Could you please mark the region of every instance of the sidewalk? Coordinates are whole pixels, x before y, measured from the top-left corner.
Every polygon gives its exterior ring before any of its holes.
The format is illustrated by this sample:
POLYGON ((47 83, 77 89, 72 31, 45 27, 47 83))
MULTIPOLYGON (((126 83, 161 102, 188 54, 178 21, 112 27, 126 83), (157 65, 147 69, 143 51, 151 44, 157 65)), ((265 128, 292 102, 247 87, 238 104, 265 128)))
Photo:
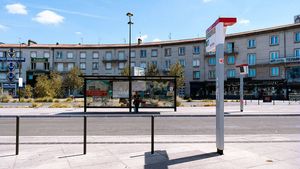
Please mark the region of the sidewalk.
POLYGON ((195 136, 157 136, 155 139, 155 152, 152 156, 150 152, 150 140, 149 136, 92 136, 88 137, 87 155, 82 155, 82 137, 20 137, 20 155, 14 156, 14 146, 12 143, 13 137, 8 137, 4 136, 0 138, 0 169, 71 169, 142 169, 184 169, 188 168, 195 169, 213 169, 217 168, 234 169, 242 169, 246 168, 259 169, 281 168, 284 169, 298 169, 300 164, 300 135, 230 135, 225 136, 225 144, 224 155, 221 156, 215 153, 216 149, 214 141, 216 136, 210 135, 199 135, 195 136))
MULTIPOLYGON (((300 115, 299 106, 300 108, 300 102, 292 102, 290 105, 286 100, 285 102, 279 101, 274 104, 272 103, 262 103, 261 101, 259 106, 254 100, 252 103, 248 100, 247 105, 244 105, 244 111, 240 113, 240 107, 239 103, 225 103, 224 112, 225 110, 225 115, 300 115)), ((84 115, 83 108, 0 108, 0 115, 84 115)), ((177 111, 175 113, 173 109, 140 109, 141 115, 146 114, 151 114, 151 112, 155 114, 166 115, 215 115, 215 105, 210 107, 177 107, 177 111)), ((129 112, 128 108, 88 108, 86 115, 100 115, 108 113, 110 115, 120 114, 131 115, 137 115, 129 112)))

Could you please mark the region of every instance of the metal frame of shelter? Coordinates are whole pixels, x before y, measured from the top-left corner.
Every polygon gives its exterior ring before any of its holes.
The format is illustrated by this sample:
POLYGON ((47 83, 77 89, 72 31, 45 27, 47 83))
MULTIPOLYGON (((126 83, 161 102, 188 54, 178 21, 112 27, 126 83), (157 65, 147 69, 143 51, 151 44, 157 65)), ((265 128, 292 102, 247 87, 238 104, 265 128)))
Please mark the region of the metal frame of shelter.
POLYGON ((83 76, 79 76, 84 78, 83 92, 84 98, 84 112, 86 112, 88 107, 89 108, 129 108, 129 112, 132 112, 132 108, 135 108, 132 104, 132 82, 135 81, 170 81, 174 83, 174 90, 173 88, 174 93, 173 98, 174 96, 173 103, 174 106, 164 107, 151 106, 143 107, 139 107, 142 108, 169 108, 173 108, 175 112, 177 109, 176 105, 177 99, 176 100, 177 93, 177 76, 119 76, 99 75, 81 75, 83 76), (87 81, 90 80, 107 80, 124 81, 128 81, 129 83, 129 106, 122 107, 118 106, 91 106, 87 105, 87 81))

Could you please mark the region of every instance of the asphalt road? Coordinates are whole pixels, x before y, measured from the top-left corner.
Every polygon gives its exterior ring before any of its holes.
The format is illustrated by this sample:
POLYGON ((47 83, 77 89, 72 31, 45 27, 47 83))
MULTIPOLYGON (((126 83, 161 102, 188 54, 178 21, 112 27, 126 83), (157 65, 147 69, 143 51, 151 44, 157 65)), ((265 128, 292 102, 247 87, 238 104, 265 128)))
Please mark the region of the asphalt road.
MULTIPOLYGON (((250 134, 300 134, 300 116, 272 116, 264 117, 256 116, 254 117, 225 117, 225 134, 239 135, 250 134)), ((149 135, 151 127, 151 119, 148 117, 88 117, 88 135, 149 135)), ((20 120, 20 136, 71 136, 82 135, 83 131, 83 118, 25 118, 20 120)), ((155 135, 215 135, 215 117, 155 117, 155 135)), ((11 136, 15 135, 15 119, 0 118, 0 136, 11 136)))

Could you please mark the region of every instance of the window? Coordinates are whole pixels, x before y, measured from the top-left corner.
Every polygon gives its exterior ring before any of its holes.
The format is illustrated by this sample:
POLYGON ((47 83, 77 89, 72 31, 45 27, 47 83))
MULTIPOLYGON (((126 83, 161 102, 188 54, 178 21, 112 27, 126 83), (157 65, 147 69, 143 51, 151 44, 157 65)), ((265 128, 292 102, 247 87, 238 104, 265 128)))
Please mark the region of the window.
POLYGON ((30 51, 30 57, 32 58, 36 58, 37 56, 37 52, 36 51, 32 51, 31 53, 30 51))
POLYGON ((86 52, 80 52, 80 59, 85 59, 86 57, 86 52))
POLYGON ((121 69, 124 69, 125 65, 125 63, 123 62, 119 62, 118 66, 120 70, 121 69))
POLYGON ((275 60, 279 58, 279 52, 277 51, 271 51, 270 54, 270 61, 275 60))
POLYGON ((143 58, 147 57, 147 51, 145 50, 140 50, 140 57, 143 58))
POLYGON ((194 46, 193 49, 193 53, 196 54, 200 54, 200 46, 194 46))
POLYGON ((85 70, 86 68, 86 63, 81 62, 80 65, 80 69, 85 70))
POLYGON ((185 67, 186 63, 184 59, 180 59, 179 62, 179 64, 183 67, 185 67))
POLYGON ((194 61, 193 59, 193 67, 199 67, 200 65, 200 60, 199 59, 195 59, 194 61))
POLYGON ((49 62, 45 62, 44 65, 44 70, 49 70, 49 62))
POLYGON ((112 67, 111 63, 106 63, 105 66, 106 69, 112 69, 112 67))
POLYGON ((31 64, 31 69, 34 70, 36 69, 36 64, 37 63, 33 62, 31 64))
POLYGON ((295 49, 295 57, 299 58, 300 56, 300 49, 295 49))
POLYGON ((62 72, 63 70, 63 63, 57 63, 57 71, 62 72))
POLYGON ((248 56, 247 60, 248 58, 248 65, 255 65, 256 63, 256 54, 248 54, 247 58, 248 56))
POLYGON ((136 52, 135 51, 131 51, 131 58, 135 58, 136 56, 136 52))
POLYGON ((0 50, 0 57, 4 57, 4 52, 1 52, 0 50))
POLYGON ((200 71, 193 71, 193 79, 196 80, 200 79, 200 71))
POLYGON ((5 80, 7 76, 5 73, 1 73, 0 76, 0 78, 1 80, 5 80))
POLYGON ((256 46, 256 40, 254 39, 249 39, 248 42, 248 48, 255 48, 256 46))
POLYGON ((228 52, 226 53, 233 53, 234 51, 234 42, 228 42, 226 47, 227 47, 226 51, 228 52))
POLYGON ((156 66, 157 66, 157 61, 152 61, 151 63, 156 66))
POLYGON ((17 58, 21 57, 21 51, 16 51, 15 55, 17 58))
POLYGON ((234 69, 230 69, 228 70, 227 71, 227 78, 235 78, 236 74, 236 70, 234 69))
POLYGON ((147 67, 146 62, 141 62, 140 65, 140 67, 145 68, 147 67))
POLYGON ((214 57, 210 57, 208 60, 208 64, 211 65, 216 65, 216 58, 214 57))
POLYGON ((56 59, 62 59, 63 55, 62 51, 57 51, 56 54, 56 59))
POLYGON ((165 67, 166 69, 170 69, 171 61, 172 60, 166 60, 165 63, 165 67))
POLYGON ((248 77, 256 77, 256 69, 251 68, 251 69, 248 70, 248 77))
POLYGON ((233 56, 228 56, 227 60, 227 64, 230 65, 235 64, 235 57, 233 56))
POLYGON ((178 55, 180 56, 185 55, 185 47, 179 47, 178 50, 178 55))
POLYGON ((296 32, 295 35, 295 42, 300 42, 300 32, 296 32))
POLYGON ((74 65, 74 63, 68 63, 67 66, 68 71, 71 71, 69 70, 73 69, 74 65))
POLYGON ((44 52, 44 58, 50 58, 50 52, 44 52))
POLYGON ((208 78, 211 79, 215 79, 216 77, 215 70, 210 70, 208 73, 208 78))
POLYGON ((125 52, 123 51, 119 51, 118 54, 118 59, 121 60, 125 60, 125 52))
POLYGON ((98 59, 99 57, 99 52, 93 52, 92 58, 94 59, 98 59))
POLYGON ((279 67, 271 67, 271 76, 279 76, 279 67))
POLYGON ((272 35, 270 38, 270 45, 278 45, 279 43, 279 36, 277 35, 272 35))
POLYGON ((135 67, 136 63, 135 65, 135 62, 131 62, 131 66, 134 67, 135 67))
POLYGON ((151 57, 157 57, 158 55, 158 50, 156 49, 152 49, 151 52, 151 57))
POLYGON ((67 58, 69 59, 73 59, 73 52, 67 52, 67 58))
POLYGON ((107 61, 112 60, 112 52, 106 52, 105 56, 105 60, 109 60, 107 61))
POLYGON ((97 62, 93 62, 92 65, 92 69, 94 70, 98 70, 99 66, 99 63, 97 62))
POLYGON ((171 48, 165 48, 165 56, 171 56, 171 48))

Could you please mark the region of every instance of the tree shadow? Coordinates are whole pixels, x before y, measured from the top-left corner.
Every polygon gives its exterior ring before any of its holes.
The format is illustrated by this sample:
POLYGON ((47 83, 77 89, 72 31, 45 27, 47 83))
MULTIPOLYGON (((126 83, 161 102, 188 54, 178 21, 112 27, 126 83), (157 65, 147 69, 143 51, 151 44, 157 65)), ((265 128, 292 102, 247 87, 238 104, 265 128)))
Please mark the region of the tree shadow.
POLYGON ((160 151, 155 151, 154 154, 151 154, 151 152, 147 152, 144 154, 145 158, 145 162, 144 169, 168 169, 168 166, 183 163, 194 161, 201 160, 218 156, 221 156, 216 152, 206 153, 192 156, 184 157, 173 159, 169 159, 167 152, 164 150, 158 150, 160 151))
POLYGON ((72 154, 74 155, 69 155, 57 157, 60 158, 64 158, 75 157, 85 155, 83 154, 72 154))
POLYGON ((10 154, 8 155, 0 155, 0 158, 5 157, 17 156, 14 154, 10 154))

